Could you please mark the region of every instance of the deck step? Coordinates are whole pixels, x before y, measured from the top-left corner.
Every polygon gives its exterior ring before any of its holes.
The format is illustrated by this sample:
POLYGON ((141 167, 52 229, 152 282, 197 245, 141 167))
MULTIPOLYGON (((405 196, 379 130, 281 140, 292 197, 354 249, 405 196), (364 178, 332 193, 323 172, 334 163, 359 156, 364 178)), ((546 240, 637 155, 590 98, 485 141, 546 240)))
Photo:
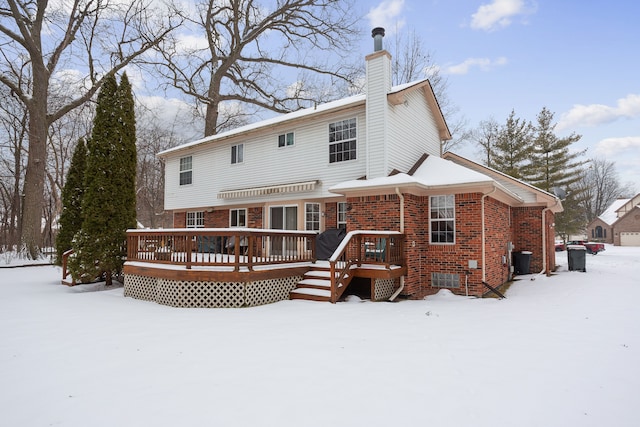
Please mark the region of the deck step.
POLYGON ((331 294, 330 290, 310 288, 297 288, 290 292, 290 299, 300 299, 318 301, 324 301, 328 302, 331 301, 331 294))
MULTIPOLYGON (((329 270, 312 270, 305 273, 305 278, 324 278, 328 279, 332 276, 329 270)), ((336 271, 334 274, 335 278, 339 277, 340 273, 341 272, 336 271)))
POLYGON ((331 286, 331 281, 327 279, 320 279, 306 278, 298 282, 298 288, 306 288, 319 289, 330 290, 331 286))

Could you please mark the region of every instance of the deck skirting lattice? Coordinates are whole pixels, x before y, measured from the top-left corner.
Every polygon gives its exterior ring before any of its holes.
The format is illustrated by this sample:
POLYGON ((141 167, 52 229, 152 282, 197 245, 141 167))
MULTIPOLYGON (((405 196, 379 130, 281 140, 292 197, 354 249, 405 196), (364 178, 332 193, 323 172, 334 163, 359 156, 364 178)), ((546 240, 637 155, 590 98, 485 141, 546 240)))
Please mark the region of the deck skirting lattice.
POLYGON ((396 287, 398 280, 393 278, 385 279, 376 278, 374 285, 374 301, 379 301, 388 299, 393 293, 396 287))
POLYGON ((302 276, 285 277, 249 282, 219 282, 175 280, 126 274, 124 280, 124 296, 149 301, 153 301, 163 305, 186 308, 234 308, 258 306, 289 299, 289 292, 294 289, 302 276))
POLYGON ((136 275, 124 275, 124 296, 147 301, 157 301, 157 293, 158 279, 151 277, 136 275))

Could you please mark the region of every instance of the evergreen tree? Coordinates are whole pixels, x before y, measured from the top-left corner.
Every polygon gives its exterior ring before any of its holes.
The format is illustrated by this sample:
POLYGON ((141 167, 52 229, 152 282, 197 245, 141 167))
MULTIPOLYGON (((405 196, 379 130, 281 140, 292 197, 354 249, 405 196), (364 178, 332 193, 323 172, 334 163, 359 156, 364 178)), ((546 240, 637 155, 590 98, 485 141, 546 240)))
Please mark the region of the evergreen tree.
POLYGON ((84 217, 81 232, 77 235, 74 247, 76 255, 70 265, 70 269, 75 278, 85 282, 90 281, 103 274, 107 285, 111 285, 113 275, 121 271, 125 255, 126 229, 135 227, 135 173, 136 169, 135 126, 131 88, 125 75, 119 89, 114 76, 108 76, 98 96, 92 136, 88 145, 87 169, 85 173, 85 193, 82 205, 84 217))
POLYGON ((493 148, 492 164, 492 168, 518 179, 525 179, 530 175, 531 162, 530 162, 533 149, 533 128, 531 123, 520 119, 515 116, 515 112, 513 109, 507 120, 506 124, 500 127, 496 141, 493 148))
POLYGON ((77 144, 72 157, 71 164, 68 171, 66 181, 61 194, 62 210, 59 220, 59 228, 56 240, 56 262, 61 265, 63 253, 72 248, 72 243, 74 235, 80 231, 83 222, 82 209, 82 201, 85 189, 84 184, 84 177, 86 166, 86 148, 84 140, 80 139, 77 144))
POLYGON ((586 162, 578 160, 587 150, 570 152, 571 145, 580 140, 581 136, 574 133, 564 138, 558 138, 554 131, 556 125, 553 121, 554 114, 544 107, 537 116, 537 123, 534 129, 535 135, 532 160, 532 172, 530 183, 548 192, 553 193, 556 187, 565 190, 572 186, 582 178, 581 171, 586 162))

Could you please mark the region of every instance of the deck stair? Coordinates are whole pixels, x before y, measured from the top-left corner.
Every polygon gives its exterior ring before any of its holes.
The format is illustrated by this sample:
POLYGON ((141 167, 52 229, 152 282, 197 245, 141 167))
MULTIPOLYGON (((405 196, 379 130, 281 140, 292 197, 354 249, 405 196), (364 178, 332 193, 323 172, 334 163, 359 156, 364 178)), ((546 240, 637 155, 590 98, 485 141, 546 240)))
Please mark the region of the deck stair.
MULTIPOLYGON (((313 269, 304 274, 303 279, 299 281, 296 288, 290 292, 290 299, 298 299, 331 302, 331 291, 330 268, 328 263, 317 262, 313 269)), ((346 288, 351 280, 351 275, 347 274, 338 286, 346 288)), ((340 271, 335 271, 336 278, 340 275, 340 271)))

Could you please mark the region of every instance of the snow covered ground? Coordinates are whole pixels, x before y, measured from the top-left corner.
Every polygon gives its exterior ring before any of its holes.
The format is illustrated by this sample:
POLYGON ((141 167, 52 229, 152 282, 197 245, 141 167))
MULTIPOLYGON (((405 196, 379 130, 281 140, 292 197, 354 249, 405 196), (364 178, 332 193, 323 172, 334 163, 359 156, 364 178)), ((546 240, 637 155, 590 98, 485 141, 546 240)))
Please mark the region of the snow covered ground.
POLYGON ((421 301, 371 303, 354 298, 336 305, 296 300, 248 309, 178 309, 123 297, 123 288, 105 290, 95 286, 63 287, 58 267, 0 268, 0 424, 4 426, 423 426, 637 426, 639 417, 636 412, 640 387, 640 249, 608 246, 605 253, 587 257, 587 273, 567 271, 566 252, 557 253, 561 269, 551 277, 523 278, 512 285, 505 300, 464 298, 444 292, 421 301))

